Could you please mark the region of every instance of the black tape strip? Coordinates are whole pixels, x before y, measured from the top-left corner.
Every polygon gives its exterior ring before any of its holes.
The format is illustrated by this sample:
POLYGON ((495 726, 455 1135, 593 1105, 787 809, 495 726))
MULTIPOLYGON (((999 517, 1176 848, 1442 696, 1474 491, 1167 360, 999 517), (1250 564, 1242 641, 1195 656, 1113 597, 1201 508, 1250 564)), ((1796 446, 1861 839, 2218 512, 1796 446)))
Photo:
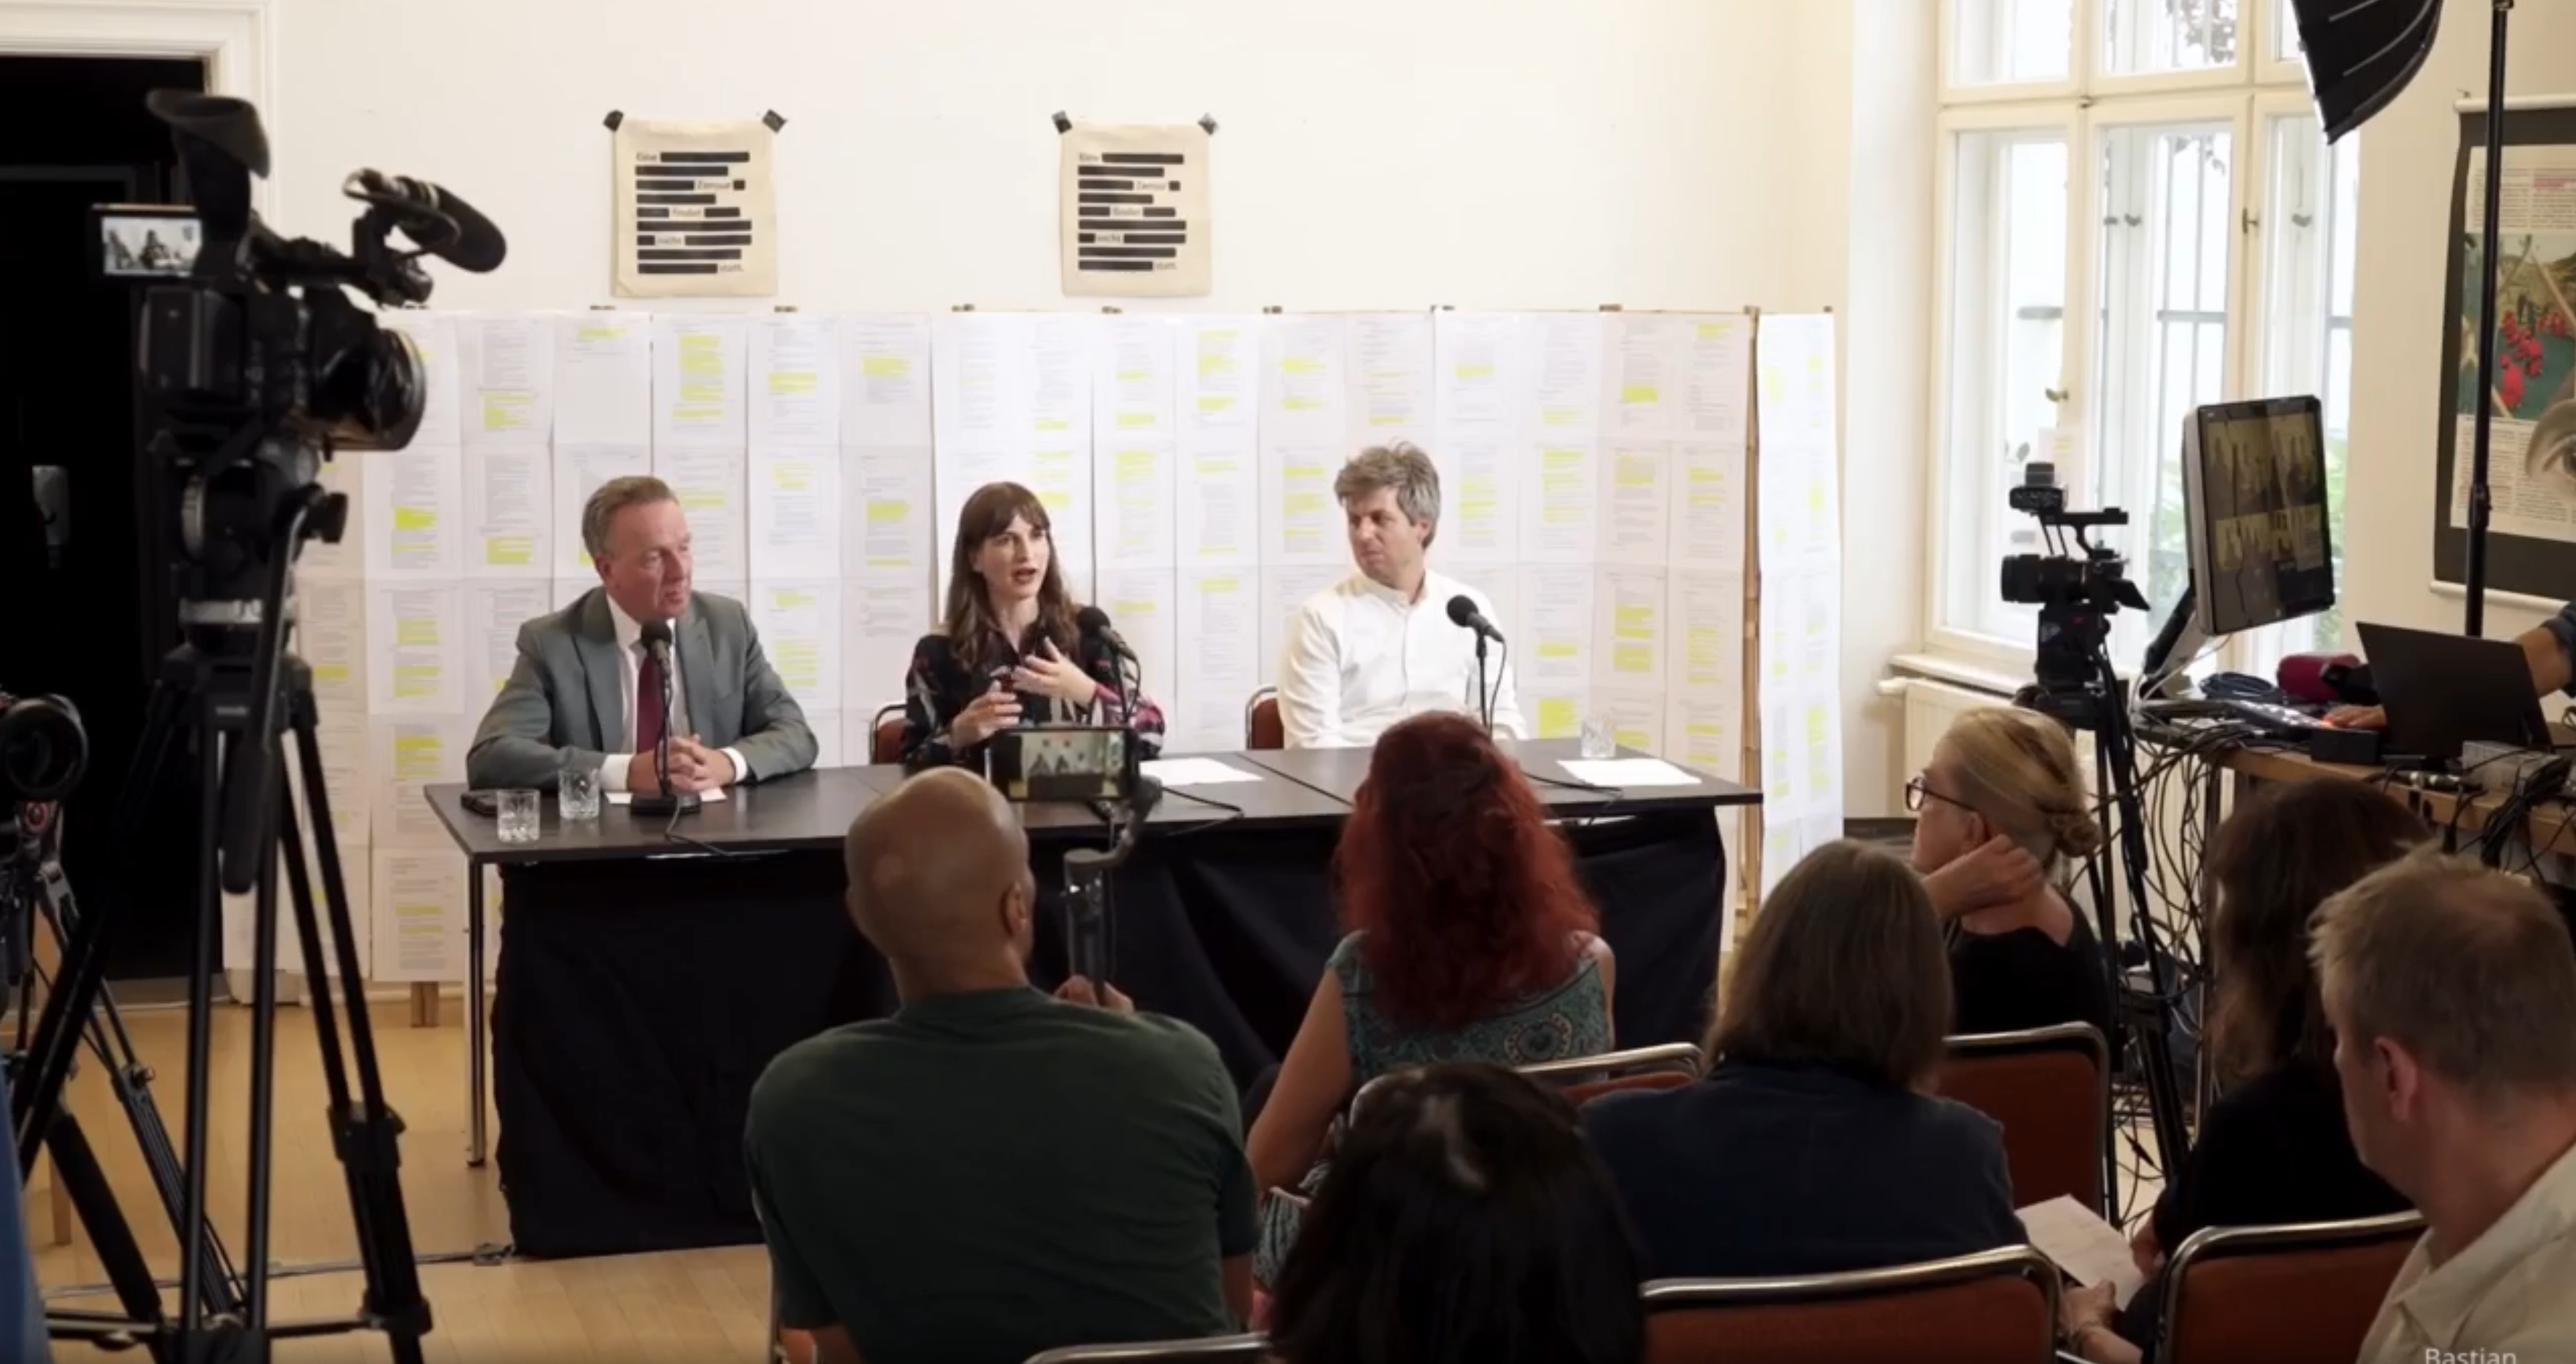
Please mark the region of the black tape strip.
POLYGON ((624 119, 624 115, 621 110, 612 109, 606 115, 603 121, 605 127, 613 132, 620 128, 624 119))
POLYGON ((776 111, 772 110, 765 112, 762 120, 773 133, 782 130, 787 120, 776 111))

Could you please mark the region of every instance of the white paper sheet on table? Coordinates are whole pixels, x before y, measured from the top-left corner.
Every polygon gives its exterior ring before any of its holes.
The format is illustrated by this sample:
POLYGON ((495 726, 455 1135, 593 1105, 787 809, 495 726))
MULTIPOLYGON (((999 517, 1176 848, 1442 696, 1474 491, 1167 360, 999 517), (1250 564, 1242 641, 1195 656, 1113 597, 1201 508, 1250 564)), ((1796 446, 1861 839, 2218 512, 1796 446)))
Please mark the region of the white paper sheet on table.
POLYGON ((647 448, 652 438, 652 321, 646 313, 618 311, 559 316, 555 323, 554 441, 558 447, 596 445, 647 448))
POLYGON ((1575 779, 1599 786, 1622 790, 1646 787, 1702 785, 1701 778, 1657 758, 1593 759, 1560 760, 1559 766, 1575 779))
POLYGON ((1154 777, 1166 788, 1174 788, 1260 782, 1260 776, 1215 759, 1201 758, 1147 760, 1139 765, 1143 775, 1154 777))
POLYGON ((2115 1304, 2123 1308, 2144 1282, 2127 1239, 2115 1228, 2073 1198, 2064 1195, 2017 1211, 2031 1245, 2081 1284, 2089 1287, 2107 1280, 2113 1283, 2115 1304))
MULTIPOLYGON (((608 804, 614 806, 631 806, 637 793, 630 791, 604 793, 608 804)), ((722 803, 730 798, 724 788, 713 788, 698 793, 702 804, 722 803)))

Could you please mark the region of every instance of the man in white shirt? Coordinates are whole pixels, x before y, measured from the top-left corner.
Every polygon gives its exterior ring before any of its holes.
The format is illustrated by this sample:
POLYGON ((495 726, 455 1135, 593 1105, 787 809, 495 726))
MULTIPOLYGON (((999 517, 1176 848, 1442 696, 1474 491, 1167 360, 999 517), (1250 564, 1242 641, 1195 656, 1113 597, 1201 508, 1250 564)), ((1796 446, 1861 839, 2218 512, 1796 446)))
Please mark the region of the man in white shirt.
POLYGON ((2528 882, 2463 861, 2421 853, 2374 873, 2321 906, 2311 930, 2311 953, 2337 1043, 2335 1061, 2348 1123, 2360 1159, 2419 1208, 2429 1229, 2395 1277, 2360 1354, 2361 1364, 2418 1364, 2427 1360, 2576 1360, 2576 946, 2550 900, 2528 882))
POLYGON ((1480 697, 1489 697, 1494 732, 1514 738, 1527 737, 1503 649, 1493 645, 1480 689, 1475 632, 1451 622, 1448 603, 1463 595, 1490 622, 1493 604, 1482 592, 1428 570, 1425 561, 1442 508, 1438 476, 1427 453, 1409 443, 1365 449, 1340 471, 1333 488, 1342 506, 1357 572, 1302 604, 1290 627, 1278 684, 1278 704, 1287 747, 1370 746, 1384 730, 1408 716, 1440 709, 1479 715, 1480 697))
POLYGON ((480 725, 468 757, 468 781, 476 787, 548 787, 565 767, 596 767, 605 791, 659 792, 664 788, 655 754, 660 738, 669 737, 669 790, 701 792, 804 770, 814 762, 818 745, 798 705, 767 661, 742 603, 692 591, 691 543, 685 515, 668 485, 652 477, 624 477, 604 483, 584 506, 583 535, 602 583, 563 610, 522 625, 513 672, 480 725), (676 677, 663 676, 664 663, 643 641, 647 621, 665 627, 676 677))

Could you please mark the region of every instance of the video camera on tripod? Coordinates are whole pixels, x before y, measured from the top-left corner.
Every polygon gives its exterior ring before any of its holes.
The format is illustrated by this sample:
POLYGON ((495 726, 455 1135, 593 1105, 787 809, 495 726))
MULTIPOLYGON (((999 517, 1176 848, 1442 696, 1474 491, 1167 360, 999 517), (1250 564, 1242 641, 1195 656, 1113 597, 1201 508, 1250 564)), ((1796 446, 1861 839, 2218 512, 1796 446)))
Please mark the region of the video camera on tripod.
POLYGON ((382 1330, 399 1364, 418 1364, 431 1313, 421 1295, 398 1174, 401 1121, 385 1102, 317 740, 310 668, 286 652, 293 560, 307 539, 339 540, 348 504, 317 481, 335 449, 399 450, 418 429, 429 395, 417 351, 343 292, 352 289, 384 307, 423 303, 432 291, 422 254, 477 272, 499 266, 506 248, 490 222, 436 186, 363 170, 348 176, 343 193, 364 204, 348 252, 271 232, 252 211, 251 176, 268 174, 269 148, 256 110, 241 100, 159 90, 146 104, 171 129, 194 202, 189 210, 105 206, 92 213, 103 275, 166 280, 145 290, 138 379, 154 432, 144 457, 168 470, 174 495, 155 514, 170 553, 182 644, 164 659, 113 822, 114 847, 143 847, 143 815, 174 752, 186 753, 200 825, 187 1045, 186 1154, 179 1160, 138 1112, 136 1124, 183 1249, 175 1320, 61 1097, 76 1049, 105 1025, 123 1039, 104 991, 104 967, 125 916, 113 897, 67 927, 60 971, 24 1063, 31 1079, 13 1095, 20 1171, 52 1149, 119 1298, 123 1317, 53 1313, 52 1331, 140 1343, 159 1361, 265 1357, 272 1337, 382 1330), (272 1325, 269 1290, 276 980, 281 877, 298 930, 335 1151, 342 1163, 367 1287, 355 1317, 272 1325), (211 1009, 223 891, 253 892, 252 1021, 247 1249, 238 1280, 206 1216, 211 1009), (143 250, 130 249, 138 219, 189 219, 170 238, 196 247, 184 257, 143 228, 143 250), (285 780, 280 714, 295 736, 303 807, 285 780))
POLYGON ((2086 533, 2097 527, 2127 527, 2130 516, 2117 507, 2088 512, 2067 510, 2065 490, 2057 484, 2052 463, 2027 464, 2023 483, 2007 494, 2010 508, 2036 517, 2052 551, 2046 555, 2027 553, 2006 556, 2001 563, 2000 591, 2004 602, 2040 607, 2035 667, 2036 691, 2024 704, 2083 728, 2090 728, 2099 702, 2097 660, 2108 644, 2112 614, 2122 607, 2146 610, 2145 597, 2125 575, 2126 561, 2111 547, 2093 544, 2086 533), (2070 532, 2081 557, 2068 553, 2056 537, 2059 532, 2070 532))

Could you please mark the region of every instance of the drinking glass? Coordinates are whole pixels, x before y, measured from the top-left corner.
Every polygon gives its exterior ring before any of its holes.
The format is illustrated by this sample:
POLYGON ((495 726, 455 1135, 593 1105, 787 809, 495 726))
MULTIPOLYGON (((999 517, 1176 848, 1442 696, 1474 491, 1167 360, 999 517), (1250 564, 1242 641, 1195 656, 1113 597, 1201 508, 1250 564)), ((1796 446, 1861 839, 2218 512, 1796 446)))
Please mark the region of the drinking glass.
POLYGON ((559 775, 559 814, 565 822, 593 822, 599 817, 601 800, 599 769, 577 766, 564 768, 559 775))
POLYGON ((506 843, 531 843, 538 840, 540 829, 539 808, 540 792, 524 789, 503 790, 497 794, 497 819, 499 838, 506 843))
POLYGON ((1609 759, 1615 756, 1617 747, 1615 728, 1610 718, 1603 715, 1587 715, 1581 720, 1579 735, 1580 756, 1587 760, 1609 759))

